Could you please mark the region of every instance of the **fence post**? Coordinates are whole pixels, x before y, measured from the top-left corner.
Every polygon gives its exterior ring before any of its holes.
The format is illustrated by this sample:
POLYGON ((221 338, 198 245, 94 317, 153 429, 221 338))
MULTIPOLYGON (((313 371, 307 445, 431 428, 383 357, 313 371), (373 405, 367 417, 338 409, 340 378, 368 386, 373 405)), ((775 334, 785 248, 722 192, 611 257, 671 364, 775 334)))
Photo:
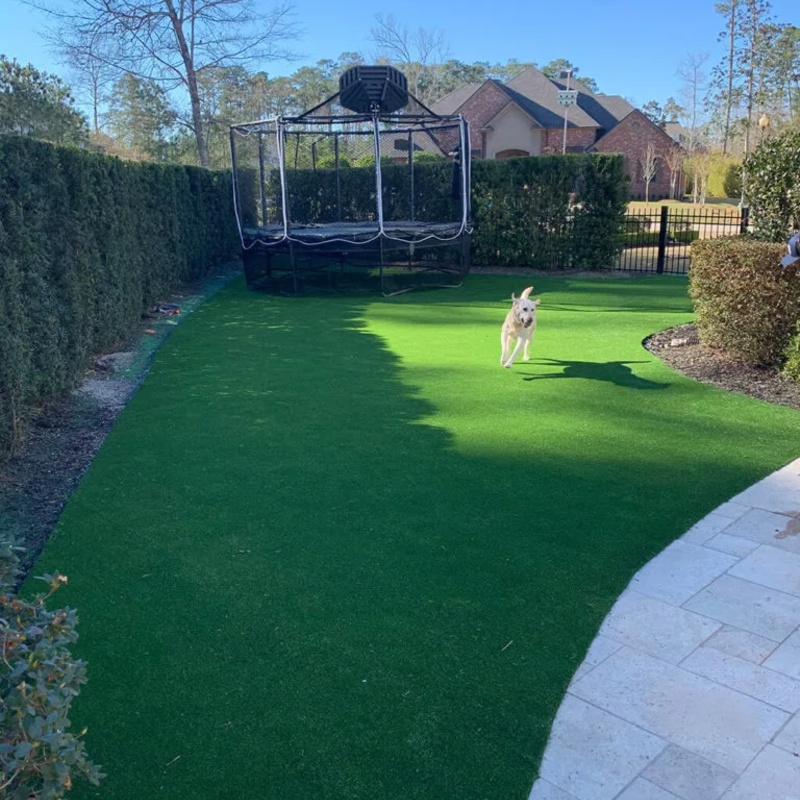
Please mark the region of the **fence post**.
POLYGON ((749 214, 750 210, 748 206, 744 206, 741 208, 740 227, 740 234, 744 234, 747 233, 749 225, 749 214))
POLYGON ((661 275, 664 271, 665 255, 667 239, 667 221, 668 207, 662 204, 661 208, 658 244, 657 265, 657 273, 661 275))

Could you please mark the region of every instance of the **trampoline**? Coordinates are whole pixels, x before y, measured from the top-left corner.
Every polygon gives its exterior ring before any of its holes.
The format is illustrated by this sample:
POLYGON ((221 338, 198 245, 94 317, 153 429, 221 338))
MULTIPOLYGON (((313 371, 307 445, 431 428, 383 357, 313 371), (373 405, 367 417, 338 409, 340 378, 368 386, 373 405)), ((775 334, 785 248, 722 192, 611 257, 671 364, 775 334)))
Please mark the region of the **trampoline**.
POLYGON ((296 294, 308 286, 324 285, 339 289, 369 283, 387 296, 421 286, 459 287, 469 270, 470 220, 470 168, 468 123, 459 115, 439 117, 408 93, 405 75, 390 66, 355 66, 341 75, 338 93, 297 117, 282 116, 231 126, 230 133, 234 202, 247 286, 296 294))

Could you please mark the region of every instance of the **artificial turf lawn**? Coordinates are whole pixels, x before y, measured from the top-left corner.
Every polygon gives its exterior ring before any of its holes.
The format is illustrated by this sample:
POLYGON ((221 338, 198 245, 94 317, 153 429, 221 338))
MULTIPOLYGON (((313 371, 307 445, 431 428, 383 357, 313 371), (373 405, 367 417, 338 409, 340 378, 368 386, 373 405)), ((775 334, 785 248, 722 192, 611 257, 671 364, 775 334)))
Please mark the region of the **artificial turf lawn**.
POLYGON ((531 362, 499 368, 499 332, 511 292, 525 288, 518 278, 472 276, 460 290, 409 293, 392 299, 338 295, 280 298, 251 293, 237 279, 176 328, 71 500, 34 573, 58 569, 70 576, 59 600, 80 610, 78 655, 89 661, 89 682, 73 706, 74 725, 88 725, 87 749, 108 775, 100 789, 77 786, 70 797, 133 799, 376 800, 523 800, 528 796, 557 706, 605 615, 636 570, 716 505, 800 454, 800 414, 696 383, 669 370, 640 346, 644 336, 692 318, 684 279, 667 277, 635 279, 535 278, 535 296, 543 298, 531 362))

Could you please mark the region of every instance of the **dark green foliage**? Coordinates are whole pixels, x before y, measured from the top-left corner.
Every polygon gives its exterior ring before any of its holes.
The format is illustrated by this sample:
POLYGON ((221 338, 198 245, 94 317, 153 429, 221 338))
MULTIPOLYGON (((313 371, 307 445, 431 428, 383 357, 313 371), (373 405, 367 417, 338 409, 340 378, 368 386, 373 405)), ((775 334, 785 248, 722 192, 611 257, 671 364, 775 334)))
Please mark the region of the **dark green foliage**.
POLYGON ((724 196, 730 198, 736 198, 741 196, 742 190, 742 165, 738 163, 729 163, 725 168, 723 182, 724 196))
POLYGON ((571 266, 581 269, 613 268, 617 256, 622 247, 622 235, 629 196, 623 155, 588 155, 574 157, 579 159, 577 166, 577 206, 574 210, 574 221, 571 266))
POLYGON ((59 148, 24 137, 0 137, 0 302, 0 460, 18 443, 34 409, 75 386, 92 354, 105 350, 129 333, 146 306, 172 287, 202 276, 215 263, 234 255, 238 245, 230 198, 229 175, 187 167, 136 164, 68 148, 59 148))
MULTIPOLYGON (((294 224, 366 221, 377 219, 376 194, 376 176, 374 167, 354 167, 338 171, 326 169, 291 170, 288 178, 289 219, 294 224)), ((461 216, 460 201, 451 194, 453 164, 443 158, 414 164, 412 205, 412 183, 409 165, 390 162, 381 166, 384 218, 394 220, 411 220, 438 222, 459 221, 461 216)), ((273 191, 270 202, 280 207, 280 182, 277 176, 268 182, 273 191)))
POLYGON ((758 238, 768 241, 785 241, 791 232, 800 228, 800 131, 794 130, 764 141, 746 160, 744 165, 747 173, 747 195, 751 209, 751 218, 755 226, 755 233, 758 238))
POLYGON ((690 293, 694 303, 698 328, 704 344, 722 350, 733 359, 749 363, 769 365, 780 364, 785 356, 785 350, 800 317, 800 270, 798 266, 780 267, 780 259, 785 250, 784 246, 741 238, 729 238, 697 242, 693 245, 690 278, 690 293))
POLYGON ((74 103, 69 90, 58 77, 35 69, 31 64, 23 65, 0 54, 0 134, 12 134, 29 136, 59 144, 84 144, 88 138, 86 120, 74 107, 74 103))
POLYGON ((19 574, 19 550, 7 536, 0 539, 0 672, 0 800, 22 800, 33 797, 43 800, 60 800, 71 787, 75 778, 84 778, 96 786, 103 776, 96 765, 88 760, 82 735, 68 732, 71 703, 86 682, 86 663, 71 656, 70 649, 77 639, 75 629, 78 619, 74 609, 48 610, 46 602, 66 581, 66 577, 56 574, 41 577, 49 587, 48 593, 37 592, 31 600, 18 597, 15 590, 19 574))
POLYGON ((800 382, 800 321, 798 321, 795 332, 790 341, 784 354, 785 360, 782 371, 782 374, 788 378, 800 382))
POLYGON ((622 158, 618 156, 594 155, 575 155, 532 158, 517 158, 500 161, 476 161, 473 166, 473 215, 475 226, 473 241, 473 259, 474 263, 543 268, 570 267, 585 269, 609 268, 622 245, 622 229, 628 196, 622 158), (576 203, 570 204, 570 195, 576 203))
MULTIPOLYGON (((622 156, 610 155, 578 155, 475 161, 472 166, 472 216, 474 223, 472 262, 485 265, 530 266, 542 269, 565 268, 591 269, 610 268, 623 243, 623 227, 628 195, 622 156)), ((359 167, 360 161, 351 169, 290 170, 288 184, 290 221, 294 224, 361 221, 377 219, 375 166, 359 167)), ((444 158, 420 158, 414 162, 413 185, 409 165, 388 162, 381 167, 384 219, 442 222, 458 221, 461 217, 460 199, 452 194, 453 165, 444 158)), ((266 182, 271 191, 267 204, 280 208, 280 182, 276 174, 266 182)), ((252 195, 243 189, 240 194, 245 203, 252 195)))

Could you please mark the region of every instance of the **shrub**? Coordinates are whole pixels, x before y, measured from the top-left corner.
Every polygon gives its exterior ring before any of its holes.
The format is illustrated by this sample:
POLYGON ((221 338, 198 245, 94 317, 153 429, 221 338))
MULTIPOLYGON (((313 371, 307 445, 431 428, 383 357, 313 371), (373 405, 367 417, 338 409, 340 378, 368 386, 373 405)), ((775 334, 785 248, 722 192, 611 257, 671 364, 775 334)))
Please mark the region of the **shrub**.
POLYGON ((795 333, 788 345, 784 354, 786 360, 782 370, 783 375, 795 381, 800 382, 800 321, 798 321, 795 333))
POLYGON ((46 575, 40 578, 48 584, 48 592, 36 594, 31 601, 16 596, 13 590, 19 571, 19 550, 8 539, 0 541, 0 633, 2 637, 2 660, 0 664, 0 764, 1 769, 0 800, 24 800, 33 796, 38 800, 58 800, 70 789, 75 778, 83 778, 97 786, 103 776, 98 767, 88 760, 81 734, 68 733, 70 706, 86 679, 86 663, 72 657, 69 648, 76 640, 77 613, 72 609, 47 610, 46 601, 67 581, 63 575, 46 575))
POLYGON ((744 162, 747 173, 747 195, 751 210, 751 218, 757 238, 767 241, 785 241, 792 230, 800 229, 800 130, 789 130, 762 143, 744 162))
POLYGON ((728 198, 734 198, 741 197, 742 191, 742 165, 737 162, 726 164, 723 181, 724 196, 728 198))
POLYGON ((441 154, 436 152, 426 151, 415 153, 413 159, 415 164, 426 163, 434 163, 443 161, 446 157, 441 154))
POLYGON ((700 339, 708 346, 720 349, 733 359, 753 364, 776 365, 782 362, 787 345, 800 315, 800 270, 797 266, 781 267, 780 262, 786 246, 756 241, 740 237, 701 241, 693 245, 689 287, 695 310, 700 339))
MULTIPOLYGON (((337 165, 336 155, 323 155, 316 160, 316 169, 335 169, 337 165)), ((351 166, 348 158, 344 156, 340 156, 338 160, 338 168, 348 168, 351 166)))
POLYGON ((140 319, 143 309, 172 288, 205 275, 215 263, 231 258, 240 250, 230 192, 230 175, 190 167, 128 163, 115 158, 57 146, 24 137, 0 137, 0 302, 0 461, 13 452, 36 408, 72 389, 82 379, 89 358, 124 339, 140 319))
POLYGON ((475 229, 472 241, 474 262, 488 265, 531 266, 541 269, 564 268, 597 269, 611 267, 623 243, 623 229, 628 199, 628 189, 621 155, 584 155, 523 157, 500 160, 476 160, 472 166, 472 207, 475 229), (576 195, 576 202, 571 205, 570 198, 576 195))

